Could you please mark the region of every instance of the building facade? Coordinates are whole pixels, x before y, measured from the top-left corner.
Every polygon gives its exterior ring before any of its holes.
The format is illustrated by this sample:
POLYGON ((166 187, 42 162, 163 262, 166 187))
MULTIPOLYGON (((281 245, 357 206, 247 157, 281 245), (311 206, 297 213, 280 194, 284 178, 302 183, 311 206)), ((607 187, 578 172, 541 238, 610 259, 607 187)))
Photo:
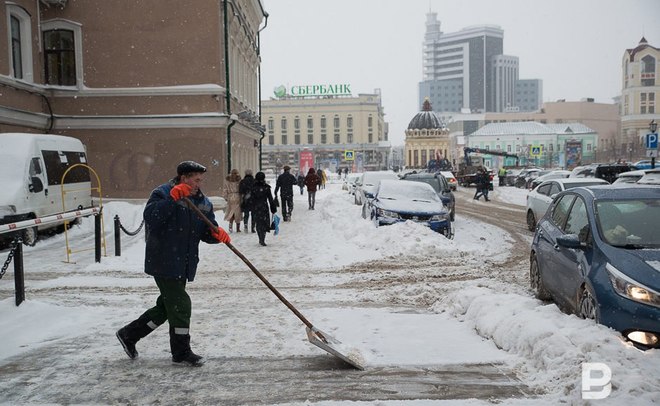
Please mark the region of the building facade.
POLYGON ((597 135, 598 143, 593 145, 593 160, 600 162, 612 162, 622 158, 615 146, 619 137, 621 125, 618 104, 596 103, 591 99, 586 99, 582 101, 560 101, 543 103, 542 108, 534 112, 520 112, 473 114, 465 114, 449 112, 443 113, 438 113, 450 130, 450 159, 454 162, 459 162, 463 154, 462 149, 465 144, 465 139, 487 124, 496 123, 511 123, 532 121, 542 124, 555 124, 578 123, 594 131, 597 135))
POLYGON ((660 49, 650 45, 643 37, 636 47, 625 51, 622 60, 622 77, 621 118, 621 134, 620 141, 615 147, 620 155, 632 161, 645 158, 646 149, 644 144, 645 136, 649 131, 649 123, 654 119, 656 123, 660 123, 660 114, 657 105, 660 94, 660 49))
POLYGON ((278 173, 284 165, 304 171, 311 166, 327 169, 333 172, 345 168, 354 172, 388 168, 391 164, 391 145, 388 139, 388 125, 384 119, 384 112, 379 88, 373 93, 354 96, 350 95, 350 84, 324 85, 292 86, 287 93, 281 86, 275 89, 276 97, 262 101, 262 118, 266 131, 262 146, 262 167, 278 173))
POLYGON ((406 168, 415 169, 426 169, 430 160, 439 161, 445 159, 449 156, 449 130, 439 116, 433 112, 431 104, 427 98, 422 105, 422 110, 413 117, 409 124, 405 133, 405 148, 404 155, 406 168))
MULTIPOLYGON (((517 57, 503 55, 503 42, 504 32, 499 26, 489 25, 468 27, 454 33, 443 33, 435 12, 427 13, 426 30, 423 45, 423 80, 419 84, 419 105, 428 97, 436 111, 445 111, 481 113, 486 112, 501 112, 513 109, 521 110, 528 108, 528 104, 521 105, 515 100, 519 66, 517 57)), ((539 104, 531 110, 539 109, 539 104)), ((537 92, 541 93, 542 89, 538 87, 537 92)), ((540 85, 540 81, 531 83, 540 85)))
POLYGON ((252 168, 258 164, 258 142, 261 136, 259 115, 259 35, 267 15, 260 0, 211 1, 205 0, 120 2, 115 0, 92 2, 72 0, 12 0, 0 4, 0 25, 7 34, 0 37, 0 65, 0 132, 52 133, 80 138, 86 146, 89 163, 100 176, 105 197, 146 198, 155 185, 168 181, 180 160, 196 160, 210 169, 204 186, 207 194, 218 194, 229 167, 252 168))
MULTIPOLYGON (((518 156, 520 165, 553 168, 557 167, 571 169, 576 166, 594 162, 595 153, 598 143, 598 136, 595 131, 580 123, 543 124, 536 122, 506 122, 487 124, 474 133, 466 137, 466 146, 507 152, 518 156)), ((515 165, 515 158, 506 158, 498 156, 484 154, 484 161, 487 166, 496 168, 515 165)))

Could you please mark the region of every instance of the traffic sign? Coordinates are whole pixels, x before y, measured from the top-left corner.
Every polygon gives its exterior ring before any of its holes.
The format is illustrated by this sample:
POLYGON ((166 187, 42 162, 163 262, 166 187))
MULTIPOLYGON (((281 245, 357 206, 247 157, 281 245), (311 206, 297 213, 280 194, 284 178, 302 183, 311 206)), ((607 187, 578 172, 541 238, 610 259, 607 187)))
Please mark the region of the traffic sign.
POLYGON ((531 146, 530 156, 535 156, 537 157, 542 155, 542 147, 540 146, 531 146))
POLYGON ((652 149, 657 150, 658 146, 658 134, 656 133, 648 133, 650 134, 646 134, 646 148, 648 149, 652 149))
POLYGON ((652 157, 657 158, 658 154, 658 150, 656 149, 647 149, 646 154, 647 157, 652 157))
POLYGON ((344 160, 349 161, 353 161, 354 159, 354 151, 350 150, 345 150, 344 155, 344 160))

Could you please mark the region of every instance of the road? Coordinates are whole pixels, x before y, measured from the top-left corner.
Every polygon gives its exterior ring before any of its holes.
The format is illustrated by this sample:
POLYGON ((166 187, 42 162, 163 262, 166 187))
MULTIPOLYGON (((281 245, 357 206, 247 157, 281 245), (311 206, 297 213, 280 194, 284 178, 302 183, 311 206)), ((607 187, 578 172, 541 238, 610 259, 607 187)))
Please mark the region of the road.
MULTIPOLYGON (((172 367, 165 357, 142 357, 133 362, 115 354, 94 359, 95 348, 116 344, 111 334, 115 330, 106 322, 102 322, 98 333, 71 340, 59 340, 1 364, 3 402, 14 404, 36 403, 77 404, 155 403, 174 404, 271 404, 316 401, 356 401, 475 398, 488 401, 535 396, 516 373, 503 363, 493 363, 410 366, 381 366, 361 371, 352 370, 328 355, 281 357, 226 356, 207 355, 207 364, 202 368, 182 373, 181 368, 172 367), (70 371, 76 371, 73 385, 70 371)), ((524 211, 521 207, 495 201, 487 203, 472 201, 472 189, 456 192, 458 216, 468 216, 501 227, 513 238, 511 255, 503 261, 468 259, 460 255, 444 257, 424 256, 396 256, 329 269, 312 280, 302 276, 293 278, 287 271, 269 271, 269 277, 279 286, 286 284, 287 293, 299 308, 329 307, 346 308, 397 308, 410 313, 428 313, 438 296, 450 289, 448 282, 476 279, 490 279, 515 283, 523 290, 528 288, 527 259, 531 233, 526 229, 524 211), (401 295, 402 285, 412 290, 415 286, 434 289, 435 295, 401 295), (320 289, 319 281, 330 281, 320 289)), ((143 303, 156 297, 155 287, 140 286, 115 288, 111 292, 102 287, 65 286, 31 289, 29 295, 32 300, 56 300, 67 306, 96 306, 111 308, 115 305, 143 307, 143 303)), ((235 282, 228 287, 225 275, 209 274, 191 287, 195 296, 204 295, 207 308, 242 309, 258 295, 266 303, 272 294, 261 287, 246 288, 243 283, 235 282), (224 294, 219 294, 216 287, 224 285, 224 294)), ((221 332, 236 328, 243 320, 223 315, 226 324, 218 325, 217 314, 197 312, 194 319, 202 325, 216 325, 221 332)), ((283 342, 288 338, 269 326, 283 321, 275 319, 264 322, 262 328, 283 342)), ((42 273, 31 273, 30 280, 46 280, 58 278, 57 272, 47 270, 42 273)), ((115 274, 100 269, 85 271, 85 277, 102 279, 115 274)), ((150 343, 161 351, 166 348, 166 335, 162 334, 150 343)), ((239 340, 251 341, 249 329, 239 340)), ((10 291, 3 291, 2 297, 8 297, 10 291)), ((459 230, 478 233, 480 230, 459 230)), ((126 272, 125 277, 136 277, 126 272)))

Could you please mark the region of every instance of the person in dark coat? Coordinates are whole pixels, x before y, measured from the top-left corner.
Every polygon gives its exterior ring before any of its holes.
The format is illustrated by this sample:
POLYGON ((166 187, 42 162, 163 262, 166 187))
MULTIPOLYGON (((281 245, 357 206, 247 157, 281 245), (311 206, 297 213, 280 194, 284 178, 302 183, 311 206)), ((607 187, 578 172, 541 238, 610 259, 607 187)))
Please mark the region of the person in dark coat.
POLYGON ((265 180, 265 174, 262 172, 257 172, 255 176, 255 181, 252 188, 251 194, 251 198, 253 221, 256 221, 256 228, 259 239, 259 244, 266 247, 265 239, 266 233, 270 230, 271 218, 271 214, 276 213, 276 206, 272 194, 270 185, 267 184, 265 180))
POLYGON ((314 172, 316 172, 314 168, 310 168, 308 173, 305 179, 305 185, 307 188, 308 194, 308 198, 309 210, 314 210, 315 202, 315 195, 317 188, 320 183, 319 176, 314 172))
MULTIPOLYGON (((251 198, 251 192, 254 181, 253 173, 251 169, 246 169, 244 178, 240 181, 239 186, 239 193, 241 197, 241 208, 243 212, 243 218, 244 228, 247 233, 248 227, 248 223, 251 213, 252 209, 251 198)), ((251 232, 254 233, 256 224, 255 222, 254 215, 252 215, 251 232)))
POLYGON ((479 200, 480 196, 484 196, 485 201, 489 201, 488 195, 490 183, 490 178, 484 167, 479 167, 476 178, 476 189, 474 197, 475 200, 479 200))
POLYGON ((300 194, 303 195, 303 192, 305 184, 305 176, 301 173, 299 171, 297 178, 297 183, 300 189, 300 194))
POLYGON ((282 207, 282 213, 283 221, 290 221, 291 215, 293 208, 293 186, 297 184, 297 178, 290 173, 290 167, 286 164, 283 168, 284 172, 278 176, 274 193, 276 198, 279 190, 280 192, 282 207))
POLYGON ((212 204, 199 188, 207 168, 193 161, 184 161, 177 166, 177 176, 169 182, 158 187, 152 192, 144 211, 146 249, 145 256, 145 273, 153 276, 160 293, 155 306, 147 310, 137 319, 117 331, 116 335, 130 359, 137 359, 136 343, 166 321, 169 323, 170 342, 172 362, 196 366, 203 364, 202 358, 191 351, 189 330, 192 306, 190 298, 185 289, 186 283, 194 280, 198 261, 198 247, 201 240, 209 244, 231 242, 227 232, 219 226, 214 233, 182 199, 186 197, 217 227, 212 204))

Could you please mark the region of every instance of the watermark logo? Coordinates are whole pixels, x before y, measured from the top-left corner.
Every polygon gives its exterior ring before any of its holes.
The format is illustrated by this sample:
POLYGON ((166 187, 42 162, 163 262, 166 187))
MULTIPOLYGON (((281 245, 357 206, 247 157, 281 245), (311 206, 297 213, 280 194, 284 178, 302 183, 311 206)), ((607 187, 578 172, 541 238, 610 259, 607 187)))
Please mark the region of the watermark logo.
POLYGON ((582 399, 605 399, 610 395, 612 387, 611 382, 612 373, 610 368, 605 363, 582 363, 582 399))

